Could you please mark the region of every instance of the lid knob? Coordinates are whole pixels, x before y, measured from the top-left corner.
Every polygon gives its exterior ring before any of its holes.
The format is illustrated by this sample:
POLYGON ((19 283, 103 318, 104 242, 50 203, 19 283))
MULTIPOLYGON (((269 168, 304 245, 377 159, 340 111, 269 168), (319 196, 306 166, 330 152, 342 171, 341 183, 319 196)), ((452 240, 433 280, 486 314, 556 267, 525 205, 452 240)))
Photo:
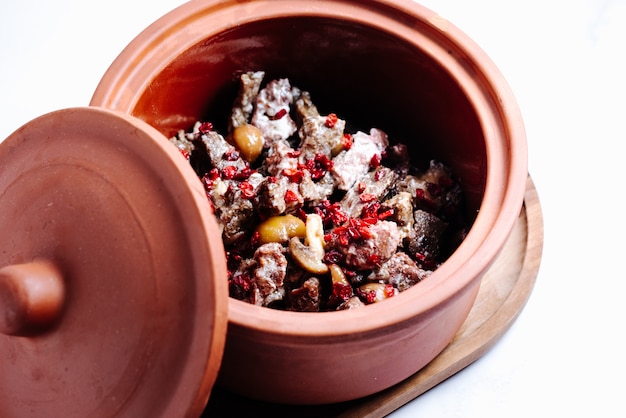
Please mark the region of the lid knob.
POLYGON ((26 336, 44 332, 50 328, 58 318, 62 310, 65 295, 63 279, 59 270, 51 263, 47 261, 35 261, 29 263, 6 266, 0 270, 0 333, 16 336, 26 336))

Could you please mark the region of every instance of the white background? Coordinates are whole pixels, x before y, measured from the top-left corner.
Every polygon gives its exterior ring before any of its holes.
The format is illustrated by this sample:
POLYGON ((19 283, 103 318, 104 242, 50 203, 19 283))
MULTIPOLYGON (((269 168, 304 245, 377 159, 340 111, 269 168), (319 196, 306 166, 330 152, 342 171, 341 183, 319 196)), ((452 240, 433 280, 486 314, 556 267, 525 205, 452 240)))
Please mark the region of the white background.
MULTIPOLYGON (((414 416, 435 417, 477 417, 576 416, 612 417, 625 416, 626 344, 624 340, 626 305, 623 290, 626 229, 622 204, 626 107, 626 0, 531 0, 512 2, 489 0, 425 0, 421 2, 465 32, 482 47, 501 70, 518 99, 527 130, 529 149, 529 170, 539 192, 545 221, 545 240, 542 264, 532 296, 516 323, 494 348, 472 365, 391 415, 395 418, 414 416)), ((94 2, 75 0, 19 0, 0 3, 0 140, 28 121, 49 111, 88 104, 96 85, 112 61, 138 33, 163 14, 182 3, 178 0, 113 0, 94 2)))

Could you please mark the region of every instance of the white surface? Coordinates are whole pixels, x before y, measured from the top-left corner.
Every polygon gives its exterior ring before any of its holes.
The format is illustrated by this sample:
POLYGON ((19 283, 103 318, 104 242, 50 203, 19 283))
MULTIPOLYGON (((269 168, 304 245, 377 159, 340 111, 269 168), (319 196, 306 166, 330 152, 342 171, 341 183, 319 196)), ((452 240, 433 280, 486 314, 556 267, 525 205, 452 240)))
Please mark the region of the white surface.
MULTIPOLYGON (((623 398, 626 369, 624 331, 626 304, 622 291, 626 274, 623 266, 625 226, 622 200, 623 160, 626 108, 626 0, 530 0, 512 3, 493 0, 423 0, 423 4, 466 32, 496 62, 516 94, 526 125, 530 156, 530 172, 538 189, 544 213, 545 237, 543 261, 533 294, 517 322, 498 344, 476 363, 391 415, 395 418, 414 416, 445 417, 588 416, 603 417, 626 416, 623 398)), ((62 108, 87 105, 102 75, 121 50, 150 23, 182 2, 174 0, 110 0, 105 2, 23 0, 0 3, 0 140, 38 115, 62 108)))

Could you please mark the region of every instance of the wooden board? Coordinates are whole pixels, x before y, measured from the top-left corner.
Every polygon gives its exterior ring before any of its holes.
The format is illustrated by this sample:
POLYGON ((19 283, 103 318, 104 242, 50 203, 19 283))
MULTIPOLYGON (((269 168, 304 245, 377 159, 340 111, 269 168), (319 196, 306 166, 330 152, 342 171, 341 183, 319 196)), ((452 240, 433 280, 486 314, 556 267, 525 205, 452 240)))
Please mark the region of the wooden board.
POLYGON ((439 356, 417 373, 404 381, 386 390, 368 397, 339 404, 316 406, 295 406, 271 404, 252 400, 215 388, 202 417, 254 416, 259 417, 288 417, 297 416, 301 418, 322 416, 342 418, 383 417, 417 397, 474 362, 493 346, 514 322, 525 305, 533 289, 541 261, 543 245, 543 219, 539 199, 533 182, 529 176, 523 206, 518 220, 502 252, 484 277, 475 303, 467 319, 451 343, 439 356))

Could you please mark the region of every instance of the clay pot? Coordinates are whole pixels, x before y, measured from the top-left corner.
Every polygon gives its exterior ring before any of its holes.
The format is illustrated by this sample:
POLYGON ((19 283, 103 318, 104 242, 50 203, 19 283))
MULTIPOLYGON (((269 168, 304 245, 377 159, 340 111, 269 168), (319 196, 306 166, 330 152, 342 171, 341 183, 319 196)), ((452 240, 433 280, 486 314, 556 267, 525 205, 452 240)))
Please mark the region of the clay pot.
POLYGON ((146 417, 199 416, 204 408, 218 372, 226 338, 227 283, 213 278, 226 275, 223 245, 210 241, 219 231, 203 190, 190 166, 155 129, 133 116, 94 107, 63 109, 39 117, 14 132, 0 145, 0 344, 0 417, 146 417))
POLYGON ((228 308, 229 328, 218 383, 245 396, 274 402, 300 404, 330 403, 361 397, 387 388, 418 371, 438 354, 453 338, 472 306, 483 273, 498 254, 520 211, 527 174, 525 133, 514 97, 493 63, 466 35, 436 14, 411 1, 320 1, 203 1, 182 5, 154 23, 127 46, 101 80, 90 104, 119 110, 146 121, 168 137, 180 129, 189 129, 196 120, 226 121, 237 87, 234 75, 247 70, 265 70, 267 79, 287 77, 296 85, 311 92, 319 108, 335 112, 364 129, 375 126, 408 143, 410 155, 419 163, 425 158, 439 158, 461 177, 473 225, 462 245, 429 279, 390 300, 358 310, 327 313, 300 313, 276 311, 231 299, 228 308))
MULTIPOLYGON (((309 91, 322 112, 335 112, 361 129, 379 128, 405 144, 417 165, 434 158, 447 164, 461 179, 472 227, 462 244, 437 271, 426 280, 391 299, 357 310, 323 313, 303 313, 276 311, 229 299, 227 304, 228 328, 217 384, 237 393, 265 401, 295 404, 324 404, 359 398, 385 389, 416 373, 447 346, 465 319, 475 299, 483 275, 502 248, 521 210, 527 174, 525 133, 517 104, 503 77, 482 50, 453 25, 411 0, 312 0, 298 1, 266 0, 190 1, 157 20, 128 45, 104 75, 92 98, 91 105, 123 113, 129 118, 139 119, 156 129, 145 141, 163 141, 181 129, 189 129, 197 120, 226 121, 237 89, 236 74, 250 70, 265 70, 267 79, 288 77, 293 84, 309 91)), ((212 382, 210 372, 195 385, 187 380, 196 413, 198 403, 206 399, 212 382)), ((214 254, 220 238, 213 227, 206 228, 213 249, 199 252, 214 254)), ((179 188, 196 190, 201 187, 199 179, 186 176, 179 188)), ((208 281, 227 281, 216 267, 208 281)), ((189 356, 207 356, 207 350, 198 350, 189 356)), ((219 325, 205 332, 220 332, 219 325)))

